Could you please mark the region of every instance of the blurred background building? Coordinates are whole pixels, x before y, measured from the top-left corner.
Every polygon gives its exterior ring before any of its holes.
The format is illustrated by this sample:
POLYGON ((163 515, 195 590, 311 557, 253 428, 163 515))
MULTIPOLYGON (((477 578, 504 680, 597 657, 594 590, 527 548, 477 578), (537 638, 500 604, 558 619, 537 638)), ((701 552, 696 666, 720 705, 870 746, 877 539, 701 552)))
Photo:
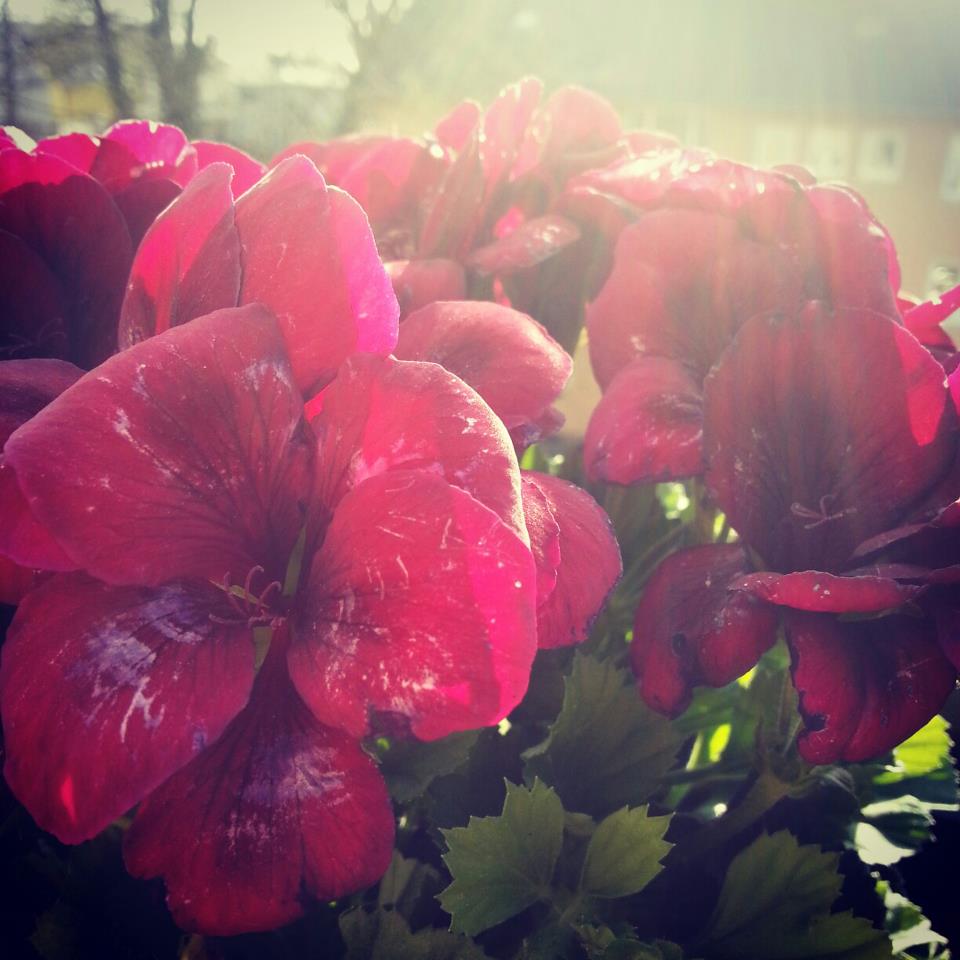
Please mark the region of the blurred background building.
POLYGON ((296 139, 319 139, 360 129, 412 134, 427 129, 463 96, 487 101, 506 83, 526 73, 537 74, 549 88, 576 82, 608 96, 629 125, 661 128, 735 159, 761 163, 800 162, 823 179, 846 181, 862 192, 898 242, 906 287, 920 294, 960 281, 960 2, 956 0, 532 0, 258 0, 3 0, 0 46, 3 121, 16 123, 35 136, 71 130, 99 131, 119 116, 133 114, 178 122, 194 136, 228 140, 264 159, 296 139))

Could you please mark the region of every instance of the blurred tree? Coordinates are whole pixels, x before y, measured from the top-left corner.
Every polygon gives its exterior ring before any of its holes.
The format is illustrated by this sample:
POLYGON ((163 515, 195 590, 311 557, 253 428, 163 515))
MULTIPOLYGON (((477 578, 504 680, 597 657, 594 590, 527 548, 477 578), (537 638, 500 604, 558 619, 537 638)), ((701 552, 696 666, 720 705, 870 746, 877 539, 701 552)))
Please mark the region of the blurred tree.
POLYGON ((111 15, 106 12, 101 0, 86 0, 94 16, 98 45, 110 95, 114 105, 116 118, 133 117, 136 111, 133 100, 125 83, 117 42, 111 15))
POLYGON ((149 26, 151 41, 150 51, 159 84, 163 119, 179 126, 191 135, 198 134, 198 82, 207 60, 207 49, 196 44, 194 31, 197 0, 190 0, 182 19, 184 38, 181 48, 177 49, 173 40, 173 26, 170 0, 151 0, 152 17, 149 26))
POLYGON ((2 8, 2 36, 0 40, 2 44, 2 76, 4 115, 4 122, 11 125, 17 125, 17 102, 16 59, 13 34, 13 24, 9 7, 9 0, 4 0, 2 8))

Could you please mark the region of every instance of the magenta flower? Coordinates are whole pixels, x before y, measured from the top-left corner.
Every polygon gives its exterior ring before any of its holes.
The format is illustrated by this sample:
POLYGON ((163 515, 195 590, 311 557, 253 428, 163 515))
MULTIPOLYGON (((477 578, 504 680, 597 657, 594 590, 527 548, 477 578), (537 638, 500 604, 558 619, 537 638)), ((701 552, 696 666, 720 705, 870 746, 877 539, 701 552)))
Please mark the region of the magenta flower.
POLYGON ((858 307, 896 316, 894 293, 899 277, 890 240, 858 196, 838 186, 802 186, 790 176, 723 161, 665 155, 649 159, 646 175, 628 181, 652 208, 620 233, 612 273, 587 312, 592 367, 604 394, 593 415, 585 440, 585 460, 591 477, 623 484, 696 475, 702 471, 702 382, 743 323, 755 314, 771 310, 794 312, 808 299, 819 299, 836 308, 858 307))
POLYGON ((184 133, 175 126, 143 120, 124 120, 113 125, 98 137, 75 133, 44 139, 37 144, 36 152, 59 157, 100 182, 113 197, 125 218, 135 247, 158 214, 171 202, 201 169, 213 162, 228 162, 235 170, 234 189, 237 196, 262 177, 264 166, 233 146, 205 141, 190 142, 184 133))
POLYGON ((536 644, 536 579, 522 515, 519 472, 506 429, 471 389, 435 365, 364 356, 350 358, 324 394, 323 411, 309 427, 283 327, 261 306, 253 304, 204 316, 128 348, 77 382, 10 436, 3 453, 34 516, 79 569, 47 579, 21 602, 4 648, 0 680, 8 784, 41 824, 69 843, 91 837, 136 803, 141 803, 124 845, 128 868, 138 875, 165 877, 175 918, 186 928, 221 934, 274 927, 300 915, 305 897, 334 898, 369 884, 387 868, 394 824, 384 785, 358 740, 378 730, 430 739, 498 721, 522 698, 536 644))
POLYGON ((883 752, 913 733, 937 711, 954 684, 956 671, 937 643, 936 628, 898 609, 919 596, 922 588, 862 559, 861 544, 911 517, 949 477, 957 451, 957 416, 939 365, 906 330, 889 318, 850 309, 832 313, 813 303, 796 316, 759 316, 745 323, 705 380, 704 401, 704 481, 743 543, 703 546, 671 555, 653 574, 637 609, 632 657, 643 699, 659 711, 674 715, 686 708, 695 684, 723 685, 745 671, 773 641, 780 608, 806 728, 799 741, 802 755, 812 762, 865 759, 883 752))

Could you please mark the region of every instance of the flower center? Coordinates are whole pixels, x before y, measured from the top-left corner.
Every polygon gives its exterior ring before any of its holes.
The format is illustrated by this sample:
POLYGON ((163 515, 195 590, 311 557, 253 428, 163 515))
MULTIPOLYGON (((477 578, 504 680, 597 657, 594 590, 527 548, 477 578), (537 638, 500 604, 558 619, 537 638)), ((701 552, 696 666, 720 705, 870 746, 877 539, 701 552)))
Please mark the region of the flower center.
POLYGON ((817 510, 812 509, 798 502, 791 503, 790 512, 796 517, 810 521, 802 527, 807 530, 815 529, 829 522, 841 519, 845 516, 856 513, 857 507, 852 507, 834 512, 830 512, 837 495, 832 493, 820 497, 817 510))

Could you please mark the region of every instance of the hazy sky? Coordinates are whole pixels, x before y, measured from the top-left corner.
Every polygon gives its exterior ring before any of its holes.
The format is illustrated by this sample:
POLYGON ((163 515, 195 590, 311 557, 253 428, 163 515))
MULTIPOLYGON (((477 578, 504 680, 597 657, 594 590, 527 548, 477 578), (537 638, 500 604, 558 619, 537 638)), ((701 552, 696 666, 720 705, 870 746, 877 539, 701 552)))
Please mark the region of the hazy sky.
MULTIPOLYGON (((267 54, 292 54, 298 57, 318 57, 332 63, 350 63, 351 53, 345 26, 339 16, 328 9, 322 0, 198 0, 195 30, 200 41, 209 36, 215 37, 218 56, 232 67, 254 75, 265 70, 267 54)), ((36 20, 64 10, 65 4, 56 0, 10 0, 13 17, 36 20)), ((149 16, 149 0, 103 0, 107 9, 133 18, 144 19, 149 16)), ((175 15, 185 9, 184 0, 173 0, 175 15)))

